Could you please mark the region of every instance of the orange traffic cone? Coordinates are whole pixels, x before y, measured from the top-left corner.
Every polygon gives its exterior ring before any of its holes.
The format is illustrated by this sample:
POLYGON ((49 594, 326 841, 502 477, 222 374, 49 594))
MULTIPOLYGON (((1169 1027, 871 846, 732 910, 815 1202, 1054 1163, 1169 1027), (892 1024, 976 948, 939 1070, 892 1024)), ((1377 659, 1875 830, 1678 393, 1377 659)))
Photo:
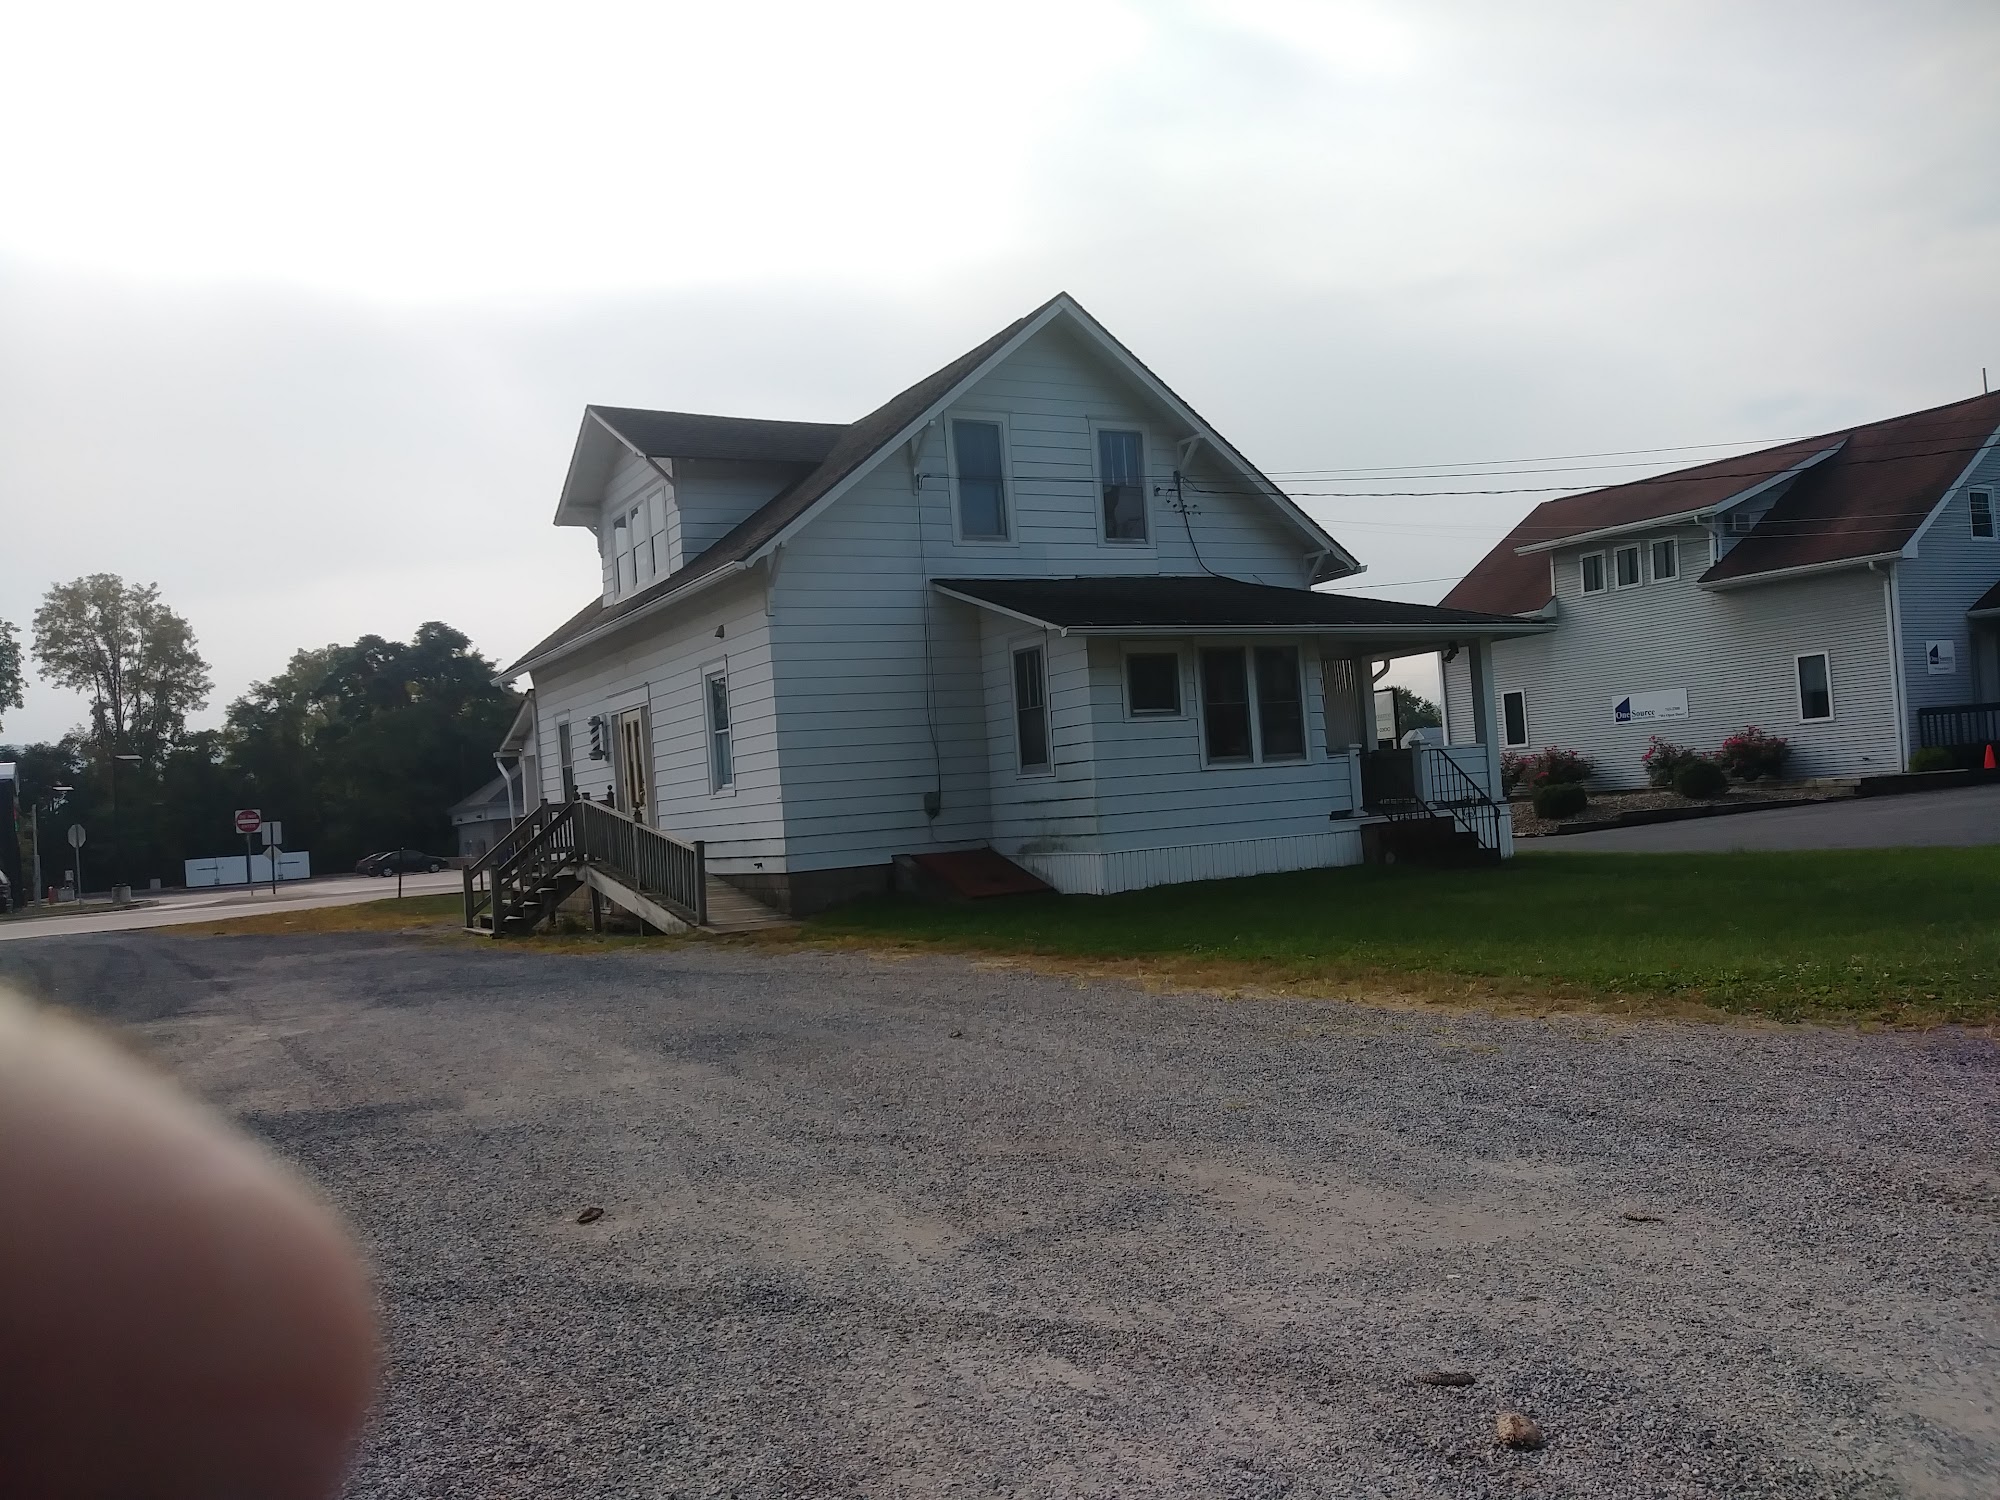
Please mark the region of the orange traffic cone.
POLYGON ((1996 770, 1996 758, 1994 745, 1989 743, 1985 750, 1983 768, 1988 771, 1996 770))

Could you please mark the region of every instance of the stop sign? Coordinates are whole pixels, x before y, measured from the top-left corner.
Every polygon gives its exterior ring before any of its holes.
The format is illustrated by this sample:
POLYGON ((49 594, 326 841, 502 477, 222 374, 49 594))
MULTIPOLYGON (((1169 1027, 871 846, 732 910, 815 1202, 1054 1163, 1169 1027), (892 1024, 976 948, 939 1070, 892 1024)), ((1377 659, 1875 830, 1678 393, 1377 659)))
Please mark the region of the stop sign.
POLYGON ((246 835, 256 834, 262 826, 261 812, 257 809, 239 809, 234 814, 234 825, 237 832, 246 835))

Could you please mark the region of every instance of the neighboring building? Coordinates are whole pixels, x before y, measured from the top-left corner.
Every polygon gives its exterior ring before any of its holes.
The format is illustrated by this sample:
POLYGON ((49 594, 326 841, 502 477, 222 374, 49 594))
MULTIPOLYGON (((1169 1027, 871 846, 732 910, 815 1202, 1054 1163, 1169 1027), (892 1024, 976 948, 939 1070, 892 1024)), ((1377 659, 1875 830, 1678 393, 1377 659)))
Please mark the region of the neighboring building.
MULTIPOLYGON (((1792 742, 1791 775, 1851 775, 1899 771, 1917 746, 1974 744, 2000 735, 2000 394, 1994 394, 1540 505, 1445 597, 1445 605, 1549 622, 1547 634, 1495 644, 1493 667, 1505 745, 1523 749, 1562 745, 1592 757, 1598 779, 1615 787, 1643 784, 1641 757, 1652 735, 1711 751, 1730 734, 1752 724, 1792 742)), ((1444 663, 1447 727, 1454 742, 1472 735, 1471 674, 1462 658, 1444 663)))
POLYGON ((497 775, 482 787, 450 808, 449 816, 454 829, 457 857, 469 860, 482 856, 513 824, 522 812, 517 788, 510 786, 508 777, 497 775))
MULTIPOLYGON (((503 674, 534 673, 533 729, 509 743, 542 800, 611 799, 632 817, 706 848, 706 870, 793 912, 887 888, 895 855, 993 847, 1064 891, 1104 892, 1159 883, 1356 862, 1362 857, 1361 747, 1374 745, 1371 663, 1448 646, 1483 662, 1491 639, 1538 632, 1533 622, 1316 592, 1312 585, 1356 575, 1361 565, 1066 295, 1057 297, 850 426, 587 407, 555 519, 596 533, 602 562, 600 595, 503 674)), ((1454 755, 1480 788, 1497 776, 1498 748, 1454 755)))

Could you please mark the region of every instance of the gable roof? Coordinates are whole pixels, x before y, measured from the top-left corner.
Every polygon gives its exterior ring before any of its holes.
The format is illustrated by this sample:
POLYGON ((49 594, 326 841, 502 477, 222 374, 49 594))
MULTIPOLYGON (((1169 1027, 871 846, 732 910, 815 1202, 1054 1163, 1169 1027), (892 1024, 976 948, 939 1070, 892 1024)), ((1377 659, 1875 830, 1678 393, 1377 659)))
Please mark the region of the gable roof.
POLYGON ((1547 627, 1510 617, 1200 575, 1121 575, 1052 578, 938 579, 932 583, 940 592, 1064 633, 1158 634, 1290 631, 1313 634, 1455 636, 1531 634, 1547 627))
MULTIPOLYGON (((1183 414, 1195 431, 1320 546, 1329 564, 1314 581, 1360 571, 1359 563, 1064 292, 1059 294, 837 433, 829 449, 814 468, 773 497, 676 572, 632 596, 607 605, 600 599, 584 607, 500 674, 507 679, 637 615, 651 612, 682 592, 748 566, 887 453, 915 436, 958 392, 1023 341, 1062 315, 1070 318, 1151 387, 1157 397, 1183 414)), ((565 504, 578 471, 574 458, 565 504)), ((825 424, 776 424, 782 427, 819 427, 825 424)), ((590 414, 628 409, 588 408, 590 414)))
POLYGON ((1967 615, 1975 617, 1987 617, 2000 615, 2000 582, 1997 582, 1969 607, 1967 615))
POLYGON ((1541 609, 1551 598, 1548 547, 1630 527, 1702 519, 1751 498, 1797 471, 1768 513, 1700 581, 1708 585, 1807 567, 1839 565, 1901 551, 1989 438, 2000 428, 2000 393, 1812 437, 1616 486, 1552 500, 1537 506, 1444 597, 1446 605, 1517 615, 1541 609))

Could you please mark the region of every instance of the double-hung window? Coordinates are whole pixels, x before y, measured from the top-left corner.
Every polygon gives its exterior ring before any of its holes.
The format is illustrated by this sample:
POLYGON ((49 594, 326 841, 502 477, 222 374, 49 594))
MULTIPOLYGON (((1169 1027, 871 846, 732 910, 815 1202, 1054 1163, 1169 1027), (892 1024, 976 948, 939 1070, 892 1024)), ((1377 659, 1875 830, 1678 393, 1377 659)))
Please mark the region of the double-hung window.
POLYGON ((1305 716, 1298 647, 1211 648, 1201 651, 1202 718, 1204 751, 1208 764, 1243 764, 1304 759, 1306 754, 1305 716))
POLYGON ((1830 681, 1829 657, 1824 653, 1801 654, 1796 659, 1796 669, 1800 719, 1805 721, 1830 720, 1834 715, 1830 681))
POLYGON ((1641 548, 1636 545, 1615 548, 1614 557, 1616 583, 1619 588, 1637 587, 1642 581, 1641 562, 1641 548))
POLYGON ((1049 770, 1050 759, 1044 654, 1040 646, 1014 651, 1012 661, 1018 770, 1025 773, 1049 770))
POLYGON ((569 721, 561 721, 557 727, 558 753, 562 800, 567 803, 576 800, 577 789, 574 769, 572 731, 569 721))
POLYGON ((1148 540, 1143 433, 1134 430, 1100 429, 1097 433, 1098 474, 1104 539, 1113 542, 1144 542, 1148 540))
POLYGON ((1010 538, 1008 507, 1003 458, 1004 430, 1000 422, 959 419, 950 424, 960 539, 972 541, 1004 541, 1010 538))
POLYGON ((1581 590, 1585 595, 1605 591, 1605 556, 1601 553, 1585 554, 1580 560, 1580 576, 1581 590))
POLYGON ((733 740, 727 675, 725 670, 717 669, 704 676, 704 693, 709 745, 712 789, 718 792, 734 786, 733 740))
POLYGON ((1651 542, 1651 554, 1652 576, 1655 582, 1670 580, 1677 576, 1677 543, 1673 538, 1651 542))
POLYGON ((1974 538, 1994 539, 1996 535, 1993 492, 1987 490, 1972 490, 1968 496, 1970 515, 1970 533, 1974 538))

